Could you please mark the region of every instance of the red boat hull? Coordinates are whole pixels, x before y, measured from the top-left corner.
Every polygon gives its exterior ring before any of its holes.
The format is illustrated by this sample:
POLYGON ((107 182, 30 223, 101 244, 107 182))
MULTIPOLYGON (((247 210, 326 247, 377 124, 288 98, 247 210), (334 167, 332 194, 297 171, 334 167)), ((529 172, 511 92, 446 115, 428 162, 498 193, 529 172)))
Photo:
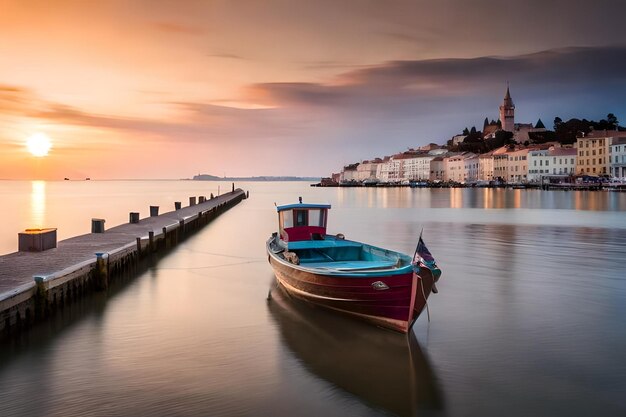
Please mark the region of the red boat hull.
POLYGON ((386 275, 382 270, 380 275, 364 277, 328 275, 312 272, 279 259, 268 249, 269 261, 274 270, 278 283, 292 296, 326 308, 342 312, 382 327, 405 333, 409 331, 412 325, 426 305, 426 301, 432 290, 434 279, 430 271, 422 267, 418 275, 411 273, 396 275, 386 275), (377 290, 372 284, 381 280, 389 289, 377 290))

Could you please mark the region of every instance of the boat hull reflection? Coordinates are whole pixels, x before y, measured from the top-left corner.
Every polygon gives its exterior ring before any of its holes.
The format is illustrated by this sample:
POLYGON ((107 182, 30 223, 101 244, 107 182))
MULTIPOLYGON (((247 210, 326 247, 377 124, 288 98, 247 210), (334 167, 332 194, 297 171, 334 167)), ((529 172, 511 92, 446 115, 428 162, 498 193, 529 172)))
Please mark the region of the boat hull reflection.
POLYGON ((384 409, 401 416, 418 415, 443 415, 443 399, 428 360, 412 332, 407 336, 371 326, 330 312, 289 296, 279 285, 271 290, 268 300, 268 308, 280 331, 284 344, 313 374, 358 397, 370 406, 384 409))

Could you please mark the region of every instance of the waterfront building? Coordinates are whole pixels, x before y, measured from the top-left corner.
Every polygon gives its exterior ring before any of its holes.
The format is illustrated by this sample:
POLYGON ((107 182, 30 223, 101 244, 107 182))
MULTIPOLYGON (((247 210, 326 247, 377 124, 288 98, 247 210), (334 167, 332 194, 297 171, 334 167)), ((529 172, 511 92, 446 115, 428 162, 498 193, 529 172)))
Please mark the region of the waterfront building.
POLYGON ((488 153, 479 155, 479 165, 478 180, 483 181, 492 181, 494 178, 494 164, 493 151, 488 153))
POLYGON ((377 177, 381 182, 386 183, 392 183, 401 181, 401 171, 402 163, 401 159, 394 158, 395 156, 389 157, 385 157, 382 162, 378 165, 377 170, 377 177))
POLYGON ((452 181, 462 183, 470 181, 469 176, 469 166, 475 163, 475 167, 471 168, 475 179, 477 177, 478 167, 477 155, 470 152, 465 152, 463 153, 449 156, 444 158, 444 167, 445 171, 444 178, 445 181, 452 181), (467 161, 467 160, 476 158, 476 160, 472 162, 467 161))
POLYGON ((435 157, 443 155, 447 153, 446 149, 434 148, 426 153, 418 153, 409 158, 405 158, 403 161, 403 176, 404 180, 417 181, 429 180, 431 171, 431 162, 435 157))
POLYGON ((614 177, 624 180, 626 179, 626 137, 618 137, 620 138, 615 138, 609 148, 610 174, 614 177))
POLYGON ((609 149, 614 139, 622 137, 626 137, 626 132, 614 131, 593 131, 588 134, 577 137, 577 143, 578 155, 576 169, 576 174, 599 175, 605 175, 609 174, 610 165, 609 158, 609 149))
POLYGON ((574 175, 576 171, 577 149, 573 148, 551 147, 548 149, 537 149, 529 151, 528 156, 528 182, 540 182, 543 176, 550 175, 574 175))
POLYGON ((529 165, 528 180, 530 182, 540 182, 542 177, 549 174, 550 157, 548 156, 549 150, 545 149, 538 149, 529 151, 528 156, 528 167, 529 165))
POLYGON ((512 100, 508 85, 507 88, 503 103, 499 108, 500 112, 500 118, 502 130, 512 132, 514 132, 515 125, 514 120, 515 107, 512 100))
POLYGON ((498 180, 507 181, 507 170, 508 162, 507 147, 502 147, 493 151, 493 179, 498 180))
POLYGON ((351 164, 344 167, 341 173, 340 180, 340 182, 346 183, 347 182, 356 182, 358 177, 357 171, 358 163, 354 163, 356 164, 351 164))
POLYGON ((465 156, 464 162, 465 166, 465 182, 472 183, 478 181, 479 177, 479 155, 471 153, 465 156))
POLYGON ((431 171, 429 179, 432 181, 445 181, 445 158, 441 156, 437 156, 431 161, 430 166, 431 171))
POLYGON ((412 150, 410 151, 395 155, 391 158, 399 162, 397 165, 399 172, 398 181, 409 181, 417 179, 417 174, 418 160, 421 154, 420 152, 412 150))
POLYGON ((375 179, 377 175, 377 171, 378 165, 383 161, 379 158, 372 160, 365 160, 357 166, 356 180, 360 182, 367 180, 375 179))
POLYGON ((527 158, 529 150, 527 147, 522 149, 515 150, 507 152, 506 169, 506 181, 512 183, 518 183, 527 182, 528 178, 528 163, 527 158))

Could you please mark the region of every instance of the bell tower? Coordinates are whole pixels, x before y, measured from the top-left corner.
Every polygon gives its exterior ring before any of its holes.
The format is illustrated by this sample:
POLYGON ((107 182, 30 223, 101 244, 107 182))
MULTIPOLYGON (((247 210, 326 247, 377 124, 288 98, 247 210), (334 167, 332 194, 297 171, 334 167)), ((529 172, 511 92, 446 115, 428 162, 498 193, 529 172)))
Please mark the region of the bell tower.
POLYGON ((515 107, 511 98, 509 88, 507 84, 507 88, 503 103, 499 108, 500 112, 500 119, 502 127, 502 130, 513 132, 514 130, 514 115, 515 107))

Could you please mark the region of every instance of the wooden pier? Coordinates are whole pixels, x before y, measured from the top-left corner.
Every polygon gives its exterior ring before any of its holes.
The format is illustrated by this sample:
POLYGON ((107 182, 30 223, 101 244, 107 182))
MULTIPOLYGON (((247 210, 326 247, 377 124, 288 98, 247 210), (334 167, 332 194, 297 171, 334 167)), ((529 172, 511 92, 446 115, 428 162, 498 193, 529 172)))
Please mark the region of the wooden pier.
POLYGON ((57 309, 75 300, 81 295, 93 290, 106 290, 110 280, 136 266, 140 259, 148 255, 173 247, 187 236, 201 228, 215 218, 247 197, 246 193, 239 189, 211 199, 199 198, 200 203, 196 204, 196 197, 190 197, 188 207, 182 208, 180 203, 175 204, 176 210, 156 216, 157 209, 151 208, 151 216, 140 220, 137 213, 130 213, 130 222, 107 230, 102 233, 91 233, 60 241, 56 248, 40 252, 16 252, 0 257, 0 337, 5 337, 49 316, 57 309))

